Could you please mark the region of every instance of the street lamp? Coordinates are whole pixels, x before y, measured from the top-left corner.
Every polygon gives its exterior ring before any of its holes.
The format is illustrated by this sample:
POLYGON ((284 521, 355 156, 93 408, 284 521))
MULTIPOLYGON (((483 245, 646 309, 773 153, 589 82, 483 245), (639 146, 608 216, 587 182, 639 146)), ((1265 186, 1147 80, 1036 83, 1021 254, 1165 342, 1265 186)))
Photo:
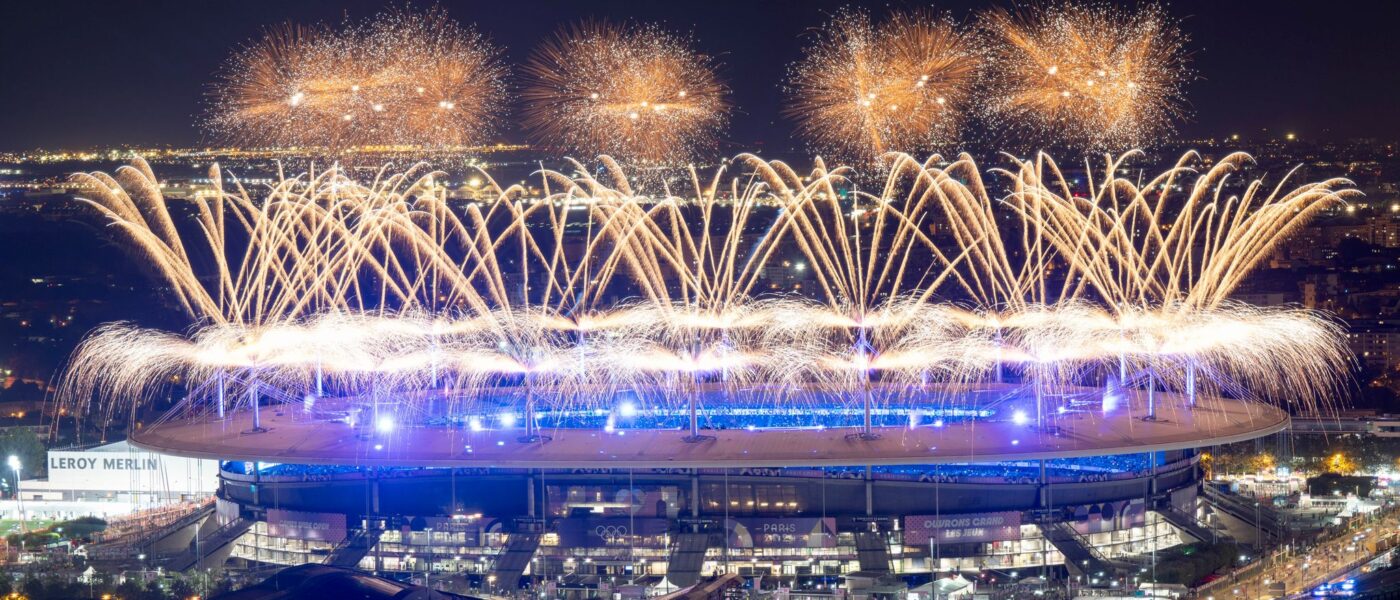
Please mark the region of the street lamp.
POLYGON ((22 531, 27 533, 27 526, 22 499, 20 486, 22 465, 20 459, 15 455, 9 455, 7 459, 7 465, 14 471, 16 479, 15 494, 17 502, 22 531))

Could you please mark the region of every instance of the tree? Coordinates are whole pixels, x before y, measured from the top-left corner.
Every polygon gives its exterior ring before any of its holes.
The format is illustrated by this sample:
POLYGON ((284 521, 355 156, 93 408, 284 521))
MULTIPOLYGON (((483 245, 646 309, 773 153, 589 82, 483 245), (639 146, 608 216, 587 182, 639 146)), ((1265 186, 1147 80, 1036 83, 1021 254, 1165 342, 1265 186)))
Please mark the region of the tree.
POLYGON ((1339 263, 1350 265, 1354 264, 1375 256, 1377 248, 1361 239, 1352 237, 1346 237, 1338 244, 1336 249, 1339 263))
POLYGON ((138 596, 142 600, 168 600, 170 596, 158 580, 153 579, 147 584, 145 591, 138 596))
POLYGON ((22 594, 30 598, 40 598, 44 597, 45 591, 43 582, 39 579, 30 574, 25 580, 22 585, 22 594))
POLYGON ((234 590, 234 582, 227 572, 223 572, 219 580, 215 585, 211 595, 217 595, 227 593, 234 590))
POLYGON ((41 401, 46 397, 43 388, 35 383, 21 381, 15 383, 8 388, 0 388, 0 403, 9 402, 41 401))
POLYGON ((178 578, 173 581, 170 588, 170 592, 173 597, 178 600, 183 600, 196 595, 197 591, 190 581, 184 578, 178 578))
MULTIPOLYGON (((7 427, 0 430, 0 461, 11 455, 17 456, 20 460, 24 472, 34 475, 42 475, 46 464, 46 447, 35 432, 29 427, 7 427)), ((6 477, 14 476, 6 467, 6 477)))
POLYGON ((1249 459, 1250 455, 1245 453, 1242 448, 1223 448, 1218 452, 1213 454, 1211 465, 1212 472, 1222 474, 1238 473, 1249 470, 1249 459))
POLYGON ((106 530, 107 522, 99 518, 87 516, 53 524, 52 530, 67 538, 80 540, 91 539, 94 534, 106 530))
POLYGON ((116 595, 118 598, 135 600, 141 597, 144 589, 140 582, 134 578, 128 577, 119 584, 116 589, 116 595))
POLYGON ((45 597, 57 599, 60 598, 74 598, 86 596, 87 588, 63 576, 55 575, 45 577, 45 597))
POLYGON ((1355 461, 1342 452, 1336 452, 1325 459, 1324 464, 1324 471, 1331 473, 1344 474, 1349 474, 1354 472, 1358 469, 1355 461))
POLYGON ((1256 473, 1265 473, 1275 470, 1276 462, 1274 456, 1267 452, 1260 452, 1251 456, 1247 463, 1247 468, 1256 473))

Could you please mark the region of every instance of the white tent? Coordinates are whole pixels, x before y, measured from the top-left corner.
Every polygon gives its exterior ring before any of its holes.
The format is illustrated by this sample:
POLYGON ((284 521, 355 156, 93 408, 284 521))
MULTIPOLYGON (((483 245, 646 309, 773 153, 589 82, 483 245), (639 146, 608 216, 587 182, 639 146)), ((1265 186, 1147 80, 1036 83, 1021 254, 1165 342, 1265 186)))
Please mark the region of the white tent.
POLYGON ((910 596, 925 600, 965 600, 971 598, 975 591, 975 583, 959 574, 955 576, 937 579, 929 583, 910 590, 910 596))

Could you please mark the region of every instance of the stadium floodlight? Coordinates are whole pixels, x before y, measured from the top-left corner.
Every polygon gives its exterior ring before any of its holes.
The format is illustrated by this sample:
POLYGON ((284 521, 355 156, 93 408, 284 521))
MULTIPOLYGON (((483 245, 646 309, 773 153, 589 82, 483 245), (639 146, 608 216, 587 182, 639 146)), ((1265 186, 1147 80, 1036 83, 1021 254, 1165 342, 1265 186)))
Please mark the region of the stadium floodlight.
POLYGON ((21 495, 21 473, 22 465, 20 459, 15 455, 9 455, 7 459, 7 465, 15 472, 15 496, 21 524, 21 528, 23 532, 27 533, 27 522, 21 495))
POLYGON ((625 418, 631 418, 637 415, 638 409, 635 403, 628 401, 624 401, 619 406, 618 411, 621 416, 625 418))
POLYGON ((382 415, 377 418, 375 425, 377 431, 387 434, 392 432, 395 428, 396 424, 392 415, 382 415))

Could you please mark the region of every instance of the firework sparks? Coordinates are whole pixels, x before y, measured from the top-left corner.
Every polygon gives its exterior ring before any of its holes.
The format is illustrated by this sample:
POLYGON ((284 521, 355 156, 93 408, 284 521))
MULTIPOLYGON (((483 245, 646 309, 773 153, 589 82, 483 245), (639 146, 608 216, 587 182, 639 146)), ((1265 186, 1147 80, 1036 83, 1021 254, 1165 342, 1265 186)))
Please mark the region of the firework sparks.
POLYGON ((812 326, 839 321, 841 315, 818 303, 798 301, 760 302, 740 309, 741 315, 696 314, 678 306, 659 311, 647 306, 621 308, 581 343, 580 329, 543 312, 495 312, 474 317, 447 318, 424 314, 379 315, 324 313, 307 320, 262 326, 220 325, 201 328, 190 338, 118 324, 100 329, 85 341, 66 376, 66 390, 102 390, 102 397, 122 399, 98 410, 118 410, 151 397, 173 376, 197 383, 227 376, 244 387, 254 381, 265 390, 306 390, 316 382, 336 390, 379 389, 414 398, 438 388, 465 403, 488 401, 526 376, 556 404, 596 408, 613 397, 597 390, 661 390, 660 398, 679 400, 708 373, 724 373, 722 381, 709 384, 743 391, 748 398, 778 404, 789 386, 848 390, 865 373, 878 373, 881 384, 893 394, 918 397, 930 382, 955 387, 989 381, 1000 364, 1026 373, 1044 387, 1070 387, 1092 382, 1103 372, 1147 372, 1168 389, 1182 390, 1188 370, 1200 372, 1199 390, 1225 390, 1308 408, 1340 391, 1348 359, 1341 329, 1310 311, 1228 305, 1208 310, 1179 311, 1172 307, 1116 314, 1079 302, 995 312, 978 312, 905 300, 884 306, 873 315, 872 336, 883 340, 878 354, 853 353, 845 328, 812 326), (703 341, 680 321, 706 318, 722 335, 703 341))
POLYGON ((493 121, 506 104, 506 69, 499 59, 500 49, 470 27, 454 22, 441 8, 420 13, 403 11, 386 13, 368 22, 339 29, 287 27, 269 31, 261 41, 231 57, 211 93, 213 102, 206 127, 219 139, 246 146, 341 149, 369 146, 457 147, 483 143, 492 132, 493 121))
POLYGON ((797 121, 800 133, 819 150, 846 160, 873 161, 887 152, 919 153, 957 140, 983 58, 980 45, 973 34, 961 31, 949 16, 922 12, 901 12, 876 25, 866 13, 851 11, 838 14, 821 30, 819 39, 807 50, 806 57, 792 68, 788 86, 789 106, 786 112, 797 121))
POLYGON ((987 85, 989 97, 983 106, 989 123, 1016 135, 1054 139, 1085 148, 1119 151, 1142 144, 1170 128, 1172 121, 1183 114, 1181 87, 1189 77, 1183 34, 1159 7, 1149 6, 1132 12, 1102 5, 1072 4, 1044 7, 1017 14, 1000 11, 988 12, 983 24, 997 42, 988 65, 987 85))
MULTIPOLYGON (((1339 329, 1324 316, 1305 310, 1260 309, 1228 301, 1241 279, 1299 225, 1353 193, 1344 179, 1267 189, 1256 180, 1238 197, 1222 193, 1228 179, 1249 157, 1228 155, 1190 181, 1197 156, 1189 154, 1162 175, 1135 182, 1120 176, 1130 155, 1104 162, 1104 179, 1089 182, 1089 197, 1066 196, 1071 186, 1048 157, 1019 161, 1000 171, 1011 190, 1001 201, 981 183, 982 171, 967 157, 951 162, 895 155, 879 196, 851 190, 838 167, 801 174, 784 163, 742 155, 707 182, 694 173, 689 196, 638 197, 615 162, 598 174, 543 171, 551 196, 528 200, 521 187, 488 187, 498 198, 454 207, 423 166, 360 184, 335 169, 273 185, 268 203, 221 189, 194 198, 196 227, 179 227, 148 165, 77 176, 94 207, 164 276, 193 316, 209 324, 187 337, 117 325, 102 329, 82 344, 63 379, 62 396, 77 413, 121 414, 164 389, 172 375, 294 402, 309 388, 394 391, 411 403, 443 388, 458 402, 487 401, 524 380, 557 409, 612 398, 596 390, 660 390, 665 398, 692 399, 700 386, 746 393, 775 384, 827 390, 883 388, 882 395, 918 401, 931 382, 957 387, 999 379, 1002 368, 1017 370, 1040 389, 1083 385, 1112 372, 1121 379, 1141 373, 1165 389, 1215 391, 1317 407, 1340 389, 1348 358, 1339 329), (801 298, 757 285, 779 258, 800 256, 811 278, 801 298), (560 243, 584 218, 589 225, 579 243, 560 243), (923 226, 935 221, 950 240, 936 244, 923 226), (972 309, 941 302, 934 295, 962 297, 972 309), (111 401, 94 410, 94 392, 111 401)), ((793 401, 776 391, 771 403, 793 401)))
POLYGON ((727 91, 718 78, 711 60, 693 51, 687 41, 653 25, 620 25, 604 23, 585 23, 563 31, 537 49, 524 69, 527 82, 522 94, 525 105, 524 123, 538 144, 557 151, 593 156, 604 154, 628 161, 648 163, 684 162, 712 146, 728 119, 727 91))

